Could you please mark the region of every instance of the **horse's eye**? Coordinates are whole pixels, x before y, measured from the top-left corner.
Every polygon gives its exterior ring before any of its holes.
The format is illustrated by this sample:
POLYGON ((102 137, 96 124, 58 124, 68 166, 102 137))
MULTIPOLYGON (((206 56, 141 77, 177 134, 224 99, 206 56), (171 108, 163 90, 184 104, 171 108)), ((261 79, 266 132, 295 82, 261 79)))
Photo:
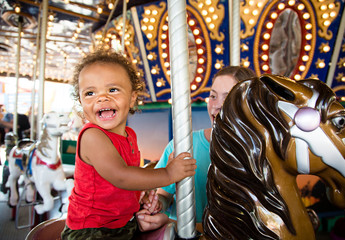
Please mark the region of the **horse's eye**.
POLYGON ((340 116, 336 117, 332 119, 332 123, 339 129, 341 129, 345 127, 345 116, 340 116))

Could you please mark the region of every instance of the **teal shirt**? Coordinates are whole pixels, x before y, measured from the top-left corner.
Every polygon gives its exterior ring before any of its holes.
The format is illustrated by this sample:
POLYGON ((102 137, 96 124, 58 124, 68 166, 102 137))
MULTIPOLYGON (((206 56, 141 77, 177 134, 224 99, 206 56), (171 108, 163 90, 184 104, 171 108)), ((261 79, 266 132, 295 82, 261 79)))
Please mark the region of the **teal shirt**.
MULTIPOLYGON (((210 153, 209 155, 210 144, 205 137, 204 130, 193 131, 193 157, 198 162, 196 163, 197 167, 195 176, 195 182, 196 216, 196 222, 201 224, 204 209, 207 203, 206 186, 208 169, 210 164, 210 153)), ((173 139, 166 147, 162 155, 160 160, 157 164, 155 168, 161 168, 165 167, 168 161, 169 156, 173 150, 173 139)), ((171 185, 161 188, 169 193, 174 195, 174 200, 169 217, 172 219, 176 220, 176 189, 175 184, 171 184, 171 185)))

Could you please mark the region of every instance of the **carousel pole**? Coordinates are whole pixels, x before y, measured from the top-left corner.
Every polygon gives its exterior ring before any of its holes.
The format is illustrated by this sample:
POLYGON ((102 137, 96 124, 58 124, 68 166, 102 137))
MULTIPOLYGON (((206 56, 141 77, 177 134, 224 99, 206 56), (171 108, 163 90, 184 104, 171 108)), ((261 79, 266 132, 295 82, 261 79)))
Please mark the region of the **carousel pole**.
MULTIPOLYGON (((34 135, 36 127, 34 124, 35 122, 35 97, 36 93, 35 89, 36 87, 37 69, 38 62, 39 56, 38 58, 39 52, 39 44, 40 34, 38 30, 36 38, 36 52, 35 54, 36 58, 36 62, 34 66, 32 77, 33 84, 31 98, 31 115, 30 117, 31 121, 30 134, 30 138, 31 140, 35 140, 35 136, 34 135)), ((41 21, 39 16, 38 21, 38 29, 40 29, 41 21)))
POLYGON ((230 65, 233 66, 239 66, 240 64, 240 1, 236 0, 229 0, 228 5, 229 3, 229 25, 230 45, 230 65))
POLYGON ((123 22, 122 37, 122 43, 121 41, 122 47, 122 52, 125 53, 125 38, 126 26, 127 6, 127 1, 125 0, 123 0, 123 22))
POLYGON ((38 104, 37 126, 37 138, 40 134, 41 130, 41 125, 40 123, 43 116, 44 110, 44 90, 45 70, 46 48, 46 36, 47 28, 48 6, 48 0, 43 0, 42 2, 41 23, 41 29, 40 48, 39 69, 39 90, 38 95, 39 93, 38 104))
POLYGON ((17 110, 18 102, 18 98, 19 78, 20 61, 21 53, 21 34, 22 30, 23 18, 24 17, 20 16, 18 18, 18 34, 17 49, 16 68, 16 87, 14 107, 13 118, 13 125, 12 129, 15 136, 18 136, 18 127, 17 122, 18 124, 18 108, 17 110))
MULTIPOLYGON (((189 57, 188 50, 186 1, 182 0, 168 0, 168 6, 170 59, 171 67, 172 111, 174 143, 174 157, 183 152, 188 152, 193 154, 192 143, 191 105, 189 71, 189 57)), ((196 237, 196 219, 195 204, 194 181, 194 177, 188 177, 177 183, 176 182, 177 220, 177 234, 180 239, 192 239, 196 237)))

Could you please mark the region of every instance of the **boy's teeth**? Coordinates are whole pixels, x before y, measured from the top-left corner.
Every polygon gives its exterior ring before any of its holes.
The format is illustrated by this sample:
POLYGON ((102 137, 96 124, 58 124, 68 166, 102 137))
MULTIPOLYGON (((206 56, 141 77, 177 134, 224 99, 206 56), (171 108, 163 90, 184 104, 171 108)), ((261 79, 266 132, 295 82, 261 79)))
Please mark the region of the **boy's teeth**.
POLYGON ((109 109, 103 109, 99 111, 100 115, 100 117, 105 118, 109 118, 114 116, 115 114, 115 110, 109 109))

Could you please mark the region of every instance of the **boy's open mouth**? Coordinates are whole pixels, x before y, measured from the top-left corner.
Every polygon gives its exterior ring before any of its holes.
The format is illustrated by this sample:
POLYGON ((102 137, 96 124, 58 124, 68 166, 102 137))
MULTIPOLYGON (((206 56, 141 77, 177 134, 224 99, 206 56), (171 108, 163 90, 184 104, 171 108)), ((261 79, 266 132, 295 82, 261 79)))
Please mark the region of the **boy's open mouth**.
POLYGON ((110 118, 114 116, 115 116, 116 112, 116 110, 114 109, 103 109, 99 110, 97 114, 99 116, 97 117, 104 118, 110 118))

